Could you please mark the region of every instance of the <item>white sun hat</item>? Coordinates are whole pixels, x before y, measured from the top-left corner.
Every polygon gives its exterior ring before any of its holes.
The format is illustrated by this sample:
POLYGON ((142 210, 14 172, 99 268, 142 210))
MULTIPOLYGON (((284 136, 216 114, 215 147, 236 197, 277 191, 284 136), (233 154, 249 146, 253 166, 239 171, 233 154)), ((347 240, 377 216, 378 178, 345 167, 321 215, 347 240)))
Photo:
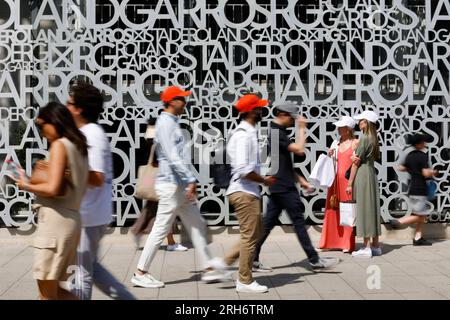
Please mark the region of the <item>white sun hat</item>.
POLYGON ((373 123, 375 123, 378 121, 379 117, 376 113, 372 111, 367 110, 365 111, 359 115, 357 115, 353 117, 355 120, 363 120, 363 119, 373 123))
POLYGON ((348 116, 342 116, 338 121, 333 123, 336 127, 344 127, 355 128, 356 124, 356 122, 352 117, 348 116))

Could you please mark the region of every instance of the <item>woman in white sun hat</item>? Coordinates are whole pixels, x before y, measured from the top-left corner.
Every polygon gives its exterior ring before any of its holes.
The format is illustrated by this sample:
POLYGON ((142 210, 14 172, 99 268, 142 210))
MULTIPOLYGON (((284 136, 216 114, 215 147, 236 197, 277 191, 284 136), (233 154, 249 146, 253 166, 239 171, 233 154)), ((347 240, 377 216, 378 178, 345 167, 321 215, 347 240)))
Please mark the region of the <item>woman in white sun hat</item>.
POLYGON ((361 249, 352 253, 353 257, 370 258, 373 256, 378 256, 382 254, 379 244, 379 237, 381 233, 380 199, 379 192, 378 180, 374 166, 374 162, 380 158, 380 149, 377 135, 376 124, 379 118, 375 112, 367 110, 353 118, 358 121, 359 127, 363 133, 361 137, 357 148, 355 152, 356 157, 351 170, 349 182, 346 191, 348 194, 352 194, 354 200, 356 200, 357 213, 356 224, 356 236, 364 238, 364 244, 361 249))
POLYGON ((352 165, 352 155, 356 148, 358 141, 354 135, 354 130, 356 123, 352 117, 348 116, 342 116, 339 121, 332 123, 337 127, 339 135, 339 140, 334 141, 329 150, 328 155, 337 160, 335 181, 328 191, 326 202, 325 215, 321 237, 319 245, 319 249, 340 249, 345 253, 354 251, 355 241, 353 227, 340 226, 339 208, 333 209, 330 200, 333 194, 337 195, 339 201, 343 201, 352 200, 351 194, 346 194, 346 189, 348 184, 348 180, 345 176, 346 172, 352 165))

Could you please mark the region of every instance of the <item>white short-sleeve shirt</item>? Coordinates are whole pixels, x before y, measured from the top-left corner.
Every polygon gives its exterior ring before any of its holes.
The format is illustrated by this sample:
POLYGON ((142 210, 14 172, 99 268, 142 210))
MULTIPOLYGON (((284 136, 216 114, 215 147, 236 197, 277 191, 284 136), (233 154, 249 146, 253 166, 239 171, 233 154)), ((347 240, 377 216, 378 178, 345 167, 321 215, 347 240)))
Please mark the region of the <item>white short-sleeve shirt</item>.
POLYGON ((95 123, 88 123, 79 129, 86 136, 88 147, 89 171, 100 172, 104 174, 104 184, 100 187, 95 187, 89 186, 82 200, 80 211, 83 227, 88 227, 104 225, 110 223, 112 219, 112 182, 113 178, 112 157, 109 140, 105 132, 101 126, 95 123))

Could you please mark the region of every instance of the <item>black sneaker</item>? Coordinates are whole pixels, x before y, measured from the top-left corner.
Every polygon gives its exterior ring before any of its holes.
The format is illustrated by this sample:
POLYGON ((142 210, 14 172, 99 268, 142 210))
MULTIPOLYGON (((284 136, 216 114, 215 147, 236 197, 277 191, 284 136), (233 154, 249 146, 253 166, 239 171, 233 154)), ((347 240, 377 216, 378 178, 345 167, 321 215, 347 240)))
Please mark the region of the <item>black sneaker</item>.
POLYGON ((413 239, 413 246, 431 246, 432 244, 432 243, 422 237, 417 240, 413 239))
POLYGON ((312 268, 314 271, 322 269, 325 270, 334 268, 335 266, 339 264, 340 261, 339 258, 325 257, 323 258, 319 258, 319 260, 318 261, 314 263, 310 262, 310 264, 312 268))
POLYGON ((399 229, 401 227, 401 223, 396 219, 389 219, 388 223, 391 228, 394 229, 399 229))

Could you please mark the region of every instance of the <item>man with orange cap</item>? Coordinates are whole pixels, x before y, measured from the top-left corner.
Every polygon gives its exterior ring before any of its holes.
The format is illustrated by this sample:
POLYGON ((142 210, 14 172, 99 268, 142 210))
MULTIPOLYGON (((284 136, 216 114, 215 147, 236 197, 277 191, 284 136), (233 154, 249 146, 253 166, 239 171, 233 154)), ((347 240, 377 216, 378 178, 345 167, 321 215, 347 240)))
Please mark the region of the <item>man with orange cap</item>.
POLYGON ((153 277, 148 271, 153 260, 162 242, 170 231, 174 220, 178 215, 191 237, 196 250, 203 264, 204 271, 201 279, 206 282, 220 281, 224 279, 224 272, 212 269, 209 264, 210 256, 205 236, 206 224, 200 213, 196 203, 196 179, 192 173, 191 159, 186 148, 186 143, 178 122, 178 117, 183 114, 186 103, 186 97, 190 95, 191 91, 185 91, 175 86, 170 86, 162 92, 161 99, 164 104, 164 110, 160 115, 156 123, 156 135, 155 140, 157 157, 159 165, 159 173, 156 180, 155 189, 159 199, 158 208, 153 228, 146 242, 135 273, 131 280, 134 285, 149 288, 161 288, 165 284, 153 277))
POLYGON ((256 245, 261 233, 262 227, 260 196, 260 183, 270 187, 276 182, 273 176, 260 176, 260 160, 256 124, 262 120, 262 108, 268 104, 268 100, 260 99, 256 94, 247 94, 240 98, 235 106, 241 115, 241 121, 231 136, 227 148, 227 153, 231 161, 231 181, 226 193, 230 202, 234 207, 239 223, 241 239, 239 243, 228 253, 224 259, 214 258, 211 265, 218 269, 227 268, 239 258, 239 277, 236 283, 236 291, 240 292, 259 293, 267 292, 268 288, 254 281, 252 275, 253 259, 256 245))

